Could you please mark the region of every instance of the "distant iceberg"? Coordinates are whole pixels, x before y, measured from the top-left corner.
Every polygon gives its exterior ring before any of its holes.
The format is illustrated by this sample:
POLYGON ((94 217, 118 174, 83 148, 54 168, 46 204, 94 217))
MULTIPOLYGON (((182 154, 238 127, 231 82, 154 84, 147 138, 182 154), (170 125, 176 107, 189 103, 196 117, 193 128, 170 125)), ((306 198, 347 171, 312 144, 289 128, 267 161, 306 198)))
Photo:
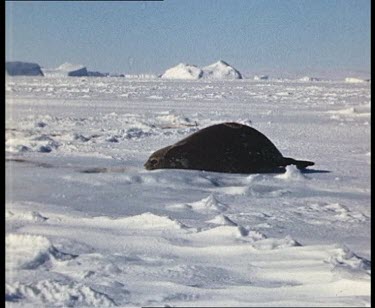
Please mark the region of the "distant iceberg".
POLYGON ((350 77, 346 77, 345 80, 345 82, 350 83, 360 83, 369 82, 369 80, 361 79, 362 78, 350 77))
POLYGON ((71 76, 75 77, 88 76, 88 72, 86 67, 82 65, 78 65, 69 63, 65 63, 54 69, 48 69, 42 68, 42 70, 45 76, 52 77, 62 77, 71 76))
POLYGON ((262 76, 255 75, 254 78, 254 80, 258 80, 256 81, 263 80, 268 80, 269 78, 269 76, 267 75, 260 75, 262 76))
POLYGON ((105 77, 109 76, 109 73, 103 73, 96 71, 87 71, 87 76, 92 77, 105 77))
POLYGON ((44 76, 40 66, 38 64, 34 63, 23 62, 17 61, 13 61, 15 62, 6 62, 6 66, 5 71, 6 69, 6 74, 10 76, 44 76))
POLYGON ((165 71, 165 73, 161 75, 161 78, 166 79, 198 79, 202 77, 203 73, 203 71, 199 68, 197 66, 183 63, 180 63, 180 64, 165 71))
POLYGON ((109 77, 125 77, 125 75, 120 73, 110 73, 106 75, 109 77))
POLYGON ((221 60, 220 61, 204 67, 202 68, 203 72, 203 74, 202 78, 215 79, 242 79, 242 76, 240 72, 231 66, 227 63, 221 60))
POLYGON ((200 68, 195 65, 181 63, 176 66, 169 69, 165 71, 165 73, 161 75, 161 78, 166 79, 186 79, 195 80, 203 78, 206 79, 242 79, 241 73, 237 70, 224 61, 221 60, 210 65, 200 68))

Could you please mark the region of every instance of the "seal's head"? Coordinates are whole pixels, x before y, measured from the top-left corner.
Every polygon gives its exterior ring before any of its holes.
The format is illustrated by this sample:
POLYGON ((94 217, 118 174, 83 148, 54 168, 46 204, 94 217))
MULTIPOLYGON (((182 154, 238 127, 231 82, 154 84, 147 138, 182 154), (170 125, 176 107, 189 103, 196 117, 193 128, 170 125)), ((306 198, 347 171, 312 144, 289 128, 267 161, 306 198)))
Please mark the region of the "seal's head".
POLYGON ((168 163, 167 163, 165 155, 171 147, 172 146, 168 146, 168 147, 161 149, 153 153, 149 158, 144 165, 144 167, 148 170, 160 169, 164 168, 168 168, 168 163))

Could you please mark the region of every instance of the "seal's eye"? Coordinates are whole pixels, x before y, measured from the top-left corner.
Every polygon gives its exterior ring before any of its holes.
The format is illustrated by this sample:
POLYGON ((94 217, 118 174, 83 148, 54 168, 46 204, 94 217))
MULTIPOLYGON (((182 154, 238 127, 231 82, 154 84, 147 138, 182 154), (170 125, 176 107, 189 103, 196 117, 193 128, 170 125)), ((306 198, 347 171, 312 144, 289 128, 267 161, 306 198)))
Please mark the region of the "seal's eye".
POLYGON ((158 160, 156 158, 152 158, 150 161, 151 164, 154 165, 158 163, 158 160))

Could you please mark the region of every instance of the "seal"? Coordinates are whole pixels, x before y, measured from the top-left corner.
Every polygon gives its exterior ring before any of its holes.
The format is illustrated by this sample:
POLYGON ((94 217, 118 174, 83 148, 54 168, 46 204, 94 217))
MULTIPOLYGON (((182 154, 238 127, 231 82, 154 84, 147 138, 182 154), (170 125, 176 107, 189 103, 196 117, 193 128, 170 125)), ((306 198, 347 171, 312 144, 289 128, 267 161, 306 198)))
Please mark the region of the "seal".
POLYGON ((273 143, 264 135, 252 127, 233 122, 228 122, 207 127, 198 131, 176 143, 156 151, 152 154, 144 165, 147 170, 162 169, 187 169, 231 173, 269 173, 285 171, 285 166, 290 165, 295 165, 299 170, 314 165, 315 162, 299 160, 283 156, 273 143))

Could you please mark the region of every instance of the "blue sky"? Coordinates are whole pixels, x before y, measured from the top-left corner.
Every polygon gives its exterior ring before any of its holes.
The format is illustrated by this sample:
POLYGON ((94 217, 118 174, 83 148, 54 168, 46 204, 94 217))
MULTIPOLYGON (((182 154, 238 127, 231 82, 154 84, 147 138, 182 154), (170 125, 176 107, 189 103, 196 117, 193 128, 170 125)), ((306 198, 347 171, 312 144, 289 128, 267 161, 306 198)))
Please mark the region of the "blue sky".
POLYGON ((204 66, 223 59, 242 72, 250 72, 260 70, 348 69, 370 71, 370 0, 231 0, 192 0, 186 1, 166 0, 162 2, 153 2, 99 1, 95 2, 75 1, 58 1, 6 2, 6 61, 15 60, 37 62, 42 66, 52 68, 66 62, 86 65, 88 69, 106 72, 139 73, 161 73, 168 68, 182 62, 204 66))

